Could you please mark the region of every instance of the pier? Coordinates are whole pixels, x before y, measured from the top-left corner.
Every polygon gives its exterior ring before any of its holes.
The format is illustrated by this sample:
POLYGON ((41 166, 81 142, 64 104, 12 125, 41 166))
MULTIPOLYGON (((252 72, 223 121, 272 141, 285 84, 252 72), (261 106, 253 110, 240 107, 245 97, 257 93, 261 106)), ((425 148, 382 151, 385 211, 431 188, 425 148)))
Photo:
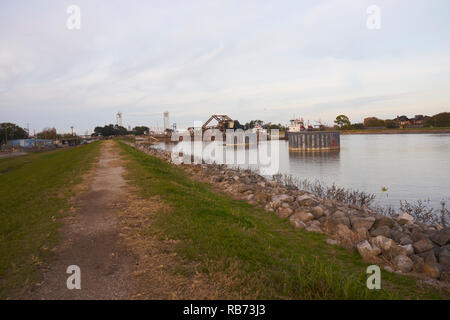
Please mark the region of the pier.
POLYGON ((287 133, 289 144, 289 149, 295 151, 306 151, 339 150, 340 146, 340 133, 336 131, 303 131, 301 132, 289 132, 287 133))

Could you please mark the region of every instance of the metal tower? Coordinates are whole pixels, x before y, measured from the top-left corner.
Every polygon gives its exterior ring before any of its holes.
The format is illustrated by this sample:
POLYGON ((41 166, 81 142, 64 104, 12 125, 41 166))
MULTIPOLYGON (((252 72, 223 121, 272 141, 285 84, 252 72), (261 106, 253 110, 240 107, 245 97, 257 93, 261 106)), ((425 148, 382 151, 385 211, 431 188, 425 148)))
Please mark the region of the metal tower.
POLYGON ((117 124, 118 126, 122 126, 122 114, 123 113, 119 112, 116 114, 116 118, 117 124))

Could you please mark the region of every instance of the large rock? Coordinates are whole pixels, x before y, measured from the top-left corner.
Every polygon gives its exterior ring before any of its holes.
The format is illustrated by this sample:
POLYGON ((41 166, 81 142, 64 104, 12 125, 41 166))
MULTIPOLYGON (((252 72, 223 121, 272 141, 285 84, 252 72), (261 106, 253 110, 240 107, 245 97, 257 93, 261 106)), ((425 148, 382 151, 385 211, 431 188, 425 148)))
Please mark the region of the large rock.
POLYGON ((415 255, 410 256, 410 257, 414 264, 413 269, 414 271, 418 273, 422 273, 423 271, 424 261, 420 256, 416 255, 415 255))
POLYGON ((261 192, 257 192, 256 194, 255 192, 254 200, 265 203, 266 202, 268 201, 269 196, 265 193, 261 192))
POLYGON ((375 216, 375 221, 372 228, 376 229, 377 228, 382 226, 386 226, 390 228, 389 229, 393 227, 394 223, 393 219, 389 217, 385 216, 377 216, 376 218, 375 216))
POLYGON ((421 240, 427 240, 429 239, 428 235, 424 232, 420 230, 413 230, 412 235, 411 233, 411 237, 413 241, 413 242, 417 242, 421 240))
POLYGON ((441 272, 440 279, 441 281, 450 282, 450 271, 445 271, 445 270, 441 272))
POLYGON ((414 264, 413 262, 408 256, 404 255, 397 255, 393 260, 394 263, 398 268, 400 270, 403 272, 410 272, 413 268, 414 264))
POLYGON ((348 226, 342 224, 338 224, 334 230, 334 235, 335 235, 339 238, 341 243, 346 247, 351 247, 355 238, 355 236, 351 229, 347 227, 348 226))
POLYGON ((438 254, 439 263, 443 268, 446 271, 450 271, 450 248, 446 247, 442 247, 441 249, 440 247, 439 256, 438 254))
POLYGON ((413 246, 416 253, 422 253, 430 250, 433 249, 434 245, 431 241, 425 238, 414 243, 413 246))
POLYGON ((303 222, 297 219, 289 219, 289 221, 295 228, 299 228, 302 229, 306 228, 306 224, 303 222))
POLYGON ((323 233, 323 231, 321 227, 319 222, 316 219, 315 221, 311 221, 309 225, 306 228, 306 230, 310 232, 323 233))
POLYGON ((374 228, 372 226, 371 232, 370 230, 370 235, 374 237, 381 235, 385 237, 391 237, 391 230, 389 226, 384 225, 374 228))
POLYGON ((391 234, 392 238, 393 239, 397 242, 402 245, 406 245, 411 244, 414 242, 408 234, 402 231, 398 230, 392 230, 391 234))
POLYGON ((432 241, 441 246, 446 246, 444 245, 450 244, 450 228, 446 228, 444 229, 434 233, 430 238, 432 241))
POLYGON ((337 211, 334 213, 326 219, 326 223, 330 225, 335 225, 342 224, 348 227, 349 229, 351 226, 350 219, 341 211, 337 211))
POLYGON ((249 185, 243 184, 242 184, 237 188, 237 192, 242 193, 246 192, 247 191, 252 190, 252 189, 249 185))
POLYGON ((293 197, 290 196, 285 194, 282 194, 278 195, 273 195, 272 198, 272 207, 276 208, 282 205, 283 202, 291 202, 293 201, 293 197))
POLYGON ((305 223, 314 219, 314 217, 311 213, 304 211, 300 210, 296 210, 293 215, 292 215, 290 219, 295 219, 301 221, 305 223))
POLYGON ((311 209, 311 214, 315 217, 313 218, 317 219, 323 216, 324 215, 324 211, 322 207, 321 206, 317 206, 311 209))
POLYGON ((375 237, 370 239, 371 244, 379 248, 385 252, 388 252, 394 244, 394 242, 393 240, 381 235, 375 237))
POLYGON ((359 253, 365 261, 370 261, 374 260, 374 258, 380 254, 381 254, 381 250, 377 247, 376 246, 372 246, 367 240, 364 240, 356 245, 356 248, 359 253))
POLYGON ((356 216, 351 216, 350 219, 351 225, 353 230, 362 229, 368 230, 371 228, 375 221, 375 217, 365 216, 358 216, 354 215, 356 216))
POLYGON ((440 278, 441 271, 442 271, 440 266, 439 264, 435 262, 431 262, 429 263, 425 262, 423 266, 423 272, 427 275, 431 277, 431 278, 438 279, 440 278))
POLYGON ((407 255, 409 256, 414 254, 414 249, 412 245, 410 244, 406 244, 408 245, 402 245, 402 246, 405 250, 407 255))
POLYGON ((280 207, 276 212, 277 216, 281 218, 286 218, 293 214, 293 210, 291 208, 287 207, 280 207))
POLYGON ((403 255, 407 256, 408 255, 407 250, 403 247, 395 243, 393 243, 389 250, 384 254, 391 259, 398 256, 403 255))
POLYGON ((433 250, 430 250, 419 254, 423 259, 425 263, 436 263, 437 261, 435 254, 433 250))
POLYGON ((404 213, 400 215, 399 216, 397 219, 398 224, 401 225, 408 224, 412 224, 414 222, 414 218, 410 215, 408 213, 404 213))
POLYGON ((299 205, 302 206, 307 206, 309 207, 316 206, 320 203, 318 201, 311 196, 306 194, 300 196, 296 199, 299 205))

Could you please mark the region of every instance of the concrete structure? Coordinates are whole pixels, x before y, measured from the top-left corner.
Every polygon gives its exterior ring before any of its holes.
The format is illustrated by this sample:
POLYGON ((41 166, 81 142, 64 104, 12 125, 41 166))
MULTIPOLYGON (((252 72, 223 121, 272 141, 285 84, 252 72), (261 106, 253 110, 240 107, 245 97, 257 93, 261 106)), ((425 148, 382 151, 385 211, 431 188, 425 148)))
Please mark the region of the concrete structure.
POLYGON ((170 129, 169 114, 168 110, 167 112, 166 110, 164 113, 164 130, 170 129))
POLYGON ((305 131, 301 132, 288 132, 289 149, 295 151, 311 151, 334 150, 338 150, 340 147, 340 133, 336 131, 305 131))
POLYGON ((123 113, 119 112, 116 114, 116 118, 117 124, 118 126, 122 126, 122 114, 123 113))

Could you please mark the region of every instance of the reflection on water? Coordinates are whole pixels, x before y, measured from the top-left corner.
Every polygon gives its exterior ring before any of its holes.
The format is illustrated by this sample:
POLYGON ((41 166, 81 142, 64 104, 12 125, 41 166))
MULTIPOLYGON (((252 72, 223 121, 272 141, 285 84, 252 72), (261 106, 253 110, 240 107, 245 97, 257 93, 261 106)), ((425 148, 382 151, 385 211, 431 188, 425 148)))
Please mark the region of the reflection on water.
MULTIPOLYGON (((399 134, 397 135, 341 135, 341 150, 324 152, 294 152, 289 150, 287 141, 279 141, 279 162, 278 167, 280 173, 291 174, 301 179, 319 180, 330 185, 334 183, 338 186, 359 190, 376 194, 379 202, 397 207, 400 199, 410 201, 430 199, 433 206, 438 209, 440 200, 450 198, 450 134, 399 134), (387 188, 387 192, 382 192, 383 187, 387 188)), ((235 164, 237 159, 245 159, 244 163, 236 165, 243 168, 259 169, 257 164, 249 165, 249 160, 254 152, 266 144, 272 145, 275 141, 267 141, 258 146, 250 146, 246 148, 221 147, 224 153, 234 150, 235 164)), ((161 144, 157 146, 166 149, 173 149, 173 144, 161 144)), ((268 150, 266 155, 271 156, 268 150)))

